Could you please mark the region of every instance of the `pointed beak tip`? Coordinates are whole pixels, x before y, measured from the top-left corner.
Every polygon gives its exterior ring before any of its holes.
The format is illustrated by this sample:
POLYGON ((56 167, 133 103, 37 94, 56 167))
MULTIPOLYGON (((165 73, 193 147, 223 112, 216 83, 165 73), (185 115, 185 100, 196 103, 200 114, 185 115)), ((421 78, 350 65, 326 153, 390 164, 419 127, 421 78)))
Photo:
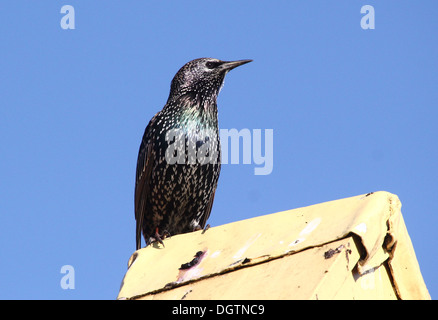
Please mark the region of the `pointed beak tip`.
POLYGON ((224 68, 228 70, 228 71, 233 69, 244 64, 254 61, 251 59, 244 59, 246 60, 229 61, 225 62, 223 65, 224 68))
POLYGON ((245 60, 240 60, 235 62, 241 62, 240 66, 241 65, 254 61, 251 59, 243 59, 245 60))

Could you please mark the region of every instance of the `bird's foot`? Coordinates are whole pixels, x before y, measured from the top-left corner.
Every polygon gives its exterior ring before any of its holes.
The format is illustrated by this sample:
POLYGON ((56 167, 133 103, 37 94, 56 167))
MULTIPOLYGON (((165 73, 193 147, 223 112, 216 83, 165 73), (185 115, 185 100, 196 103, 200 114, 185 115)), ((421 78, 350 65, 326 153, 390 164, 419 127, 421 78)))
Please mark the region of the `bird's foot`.
POLYGON ((203 228, 198 224, 196 224, 193 228, 193 232, 202 230, 202 233, 200 234, 204 234, 210 227, 210 225, 208 224, 203 228))
POLYGON ((152 235, 149 239, 148 243, 151 244, 159 242, 164 248, 165 246, 163 242, 163 238, 164 239, 169 236, 170 236, 170 233, 166 230, 163 231, 161 235, 159 232, 158 226, 155 231, 155 233, 153 237, 152 235))
POLYGON ((203 234, 210 228, 210 224, 207 224, 204 228, 201 234, 203 234))

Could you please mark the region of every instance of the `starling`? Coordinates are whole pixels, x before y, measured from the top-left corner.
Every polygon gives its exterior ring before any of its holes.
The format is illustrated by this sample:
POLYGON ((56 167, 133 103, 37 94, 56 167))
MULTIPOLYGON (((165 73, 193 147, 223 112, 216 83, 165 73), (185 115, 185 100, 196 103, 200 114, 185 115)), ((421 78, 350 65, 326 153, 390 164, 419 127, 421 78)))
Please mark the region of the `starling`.
POLYGON ((167 103, 150 121, 145 130, 139 150, 137 162, 135 192, 136 248, 140 250, 142 232, 147 245, 156 242, 162 243, 162 238, 167 235, 173 235, 190 232, 204 228, 211 211, 220 171, 221 165, 217 109, 217 98, 227 72, 253 60, 223 61, 211 58, 199 58, 191 61, 184 65, 173 78, 167 103))

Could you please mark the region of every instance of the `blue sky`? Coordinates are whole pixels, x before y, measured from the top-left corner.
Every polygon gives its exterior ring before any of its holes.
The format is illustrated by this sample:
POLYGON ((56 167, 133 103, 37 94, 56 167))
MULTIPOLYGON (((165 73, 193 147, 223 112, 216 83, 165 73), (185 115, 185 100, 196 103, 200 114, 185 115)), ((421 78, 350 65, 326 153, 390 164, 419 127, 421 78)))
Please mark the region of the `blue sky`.
POLYGON ((10 0, 0 3, 0 146, 0 262, 0 298, 81 299, 115 299, 126 268, 127 260, 135 248, 135 225, 133 203, 134 177, 139 143, 148 121, 166 102, 172 77, 183 64, 197 57, 213 57, 225 60, 250 59, 254 61, 229 73, 218 100, 220 128, 274 129, 274 163, 271 175, 254 175, 254 164, 223 165, 210 222, 214 226, 252 217, 380 190, 396 193, 403 203, 402 211, 426 283, 433 299, 438 297, 438 280, 436 274, 438 244, 436 198, 438 183, 437 117, 438 85, 438 1, 355 0, 313 1, 29 1, 10 0), (75 30, 65 30, 60 27, 61 7, 67 3, 75 8, 75 30), (375 7, 375 30, 362 30, 360 7, 368 4, 375 7), (63 290, 60 286, 62 265, 72 265, 75 269, 75 290, 63 290))

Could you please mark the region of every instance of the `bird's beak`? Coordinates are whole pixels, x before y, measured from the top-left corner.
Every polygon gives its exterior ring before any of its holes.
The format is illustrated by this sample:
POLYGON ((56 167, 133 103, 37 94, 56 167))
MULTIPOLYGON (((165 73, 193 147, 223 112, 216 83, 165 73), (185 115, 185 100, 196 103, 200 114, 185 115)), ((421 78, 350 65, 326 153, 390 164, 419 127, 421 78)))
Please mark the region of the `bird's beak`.
POLYGON ((224 70, 229 71, 237 67, 250 62, 254 60, 248 59, 245 60, 229 61, 227 61, 223 62, 220 66, 221 69, 224 70))

